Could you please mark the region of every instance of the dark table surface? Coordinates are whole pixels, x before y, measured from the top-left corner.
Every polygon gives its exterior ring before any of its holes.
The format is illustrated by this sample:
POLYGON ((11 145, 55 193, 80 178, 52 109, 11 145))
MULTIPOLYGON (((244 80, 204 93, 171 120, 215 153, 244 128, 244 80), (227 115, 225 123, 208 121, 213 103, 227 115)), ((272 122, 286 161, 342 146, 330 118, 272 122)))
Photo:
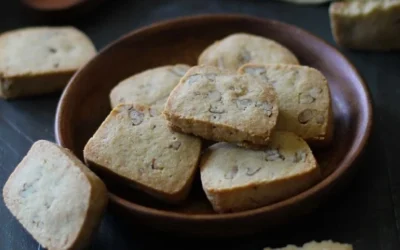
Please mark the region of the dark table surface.
MULTIPOLYGON (((400 145, 398 141, 400 134, 400 53, 359 52, 341 49, 341 51, 353 62, 367 82, 373 98, 375 115, 373 132, 365 155, 361 161, 359 171, 350 184, 311 215, 278 229, 250 236, 231 239, 185 239, 175 235, 152 232, 144 229, 139 225, 127 225, 118 215, 108 212, 105 217, 90 249, 119 249, 162 249, 166 248, 181 249, 261 249, 266 246, 278 247, 288 244, 301 244, 308 241, 331 239, 337 241, 352 243, 356 250, 390 250, 400 249, 400 164, 400 145)), ((61 23, 76 26, 88 34, 100 49, 120 36, 132 30, 157 21, 192 14, 229 12, 250 14, 260 17, 276 19, 299 26, 321 37, 335 46, 330 30, 328 14, 328 5, 316 6, 301 6, 265 0, 251 1, 227 0, 223 1, 213 0, 175 0, 165 1, 157 0, 135 1, 112 0, 105 3, 97 9, 84 17, 61 23)), ((54 117, 57 103, 60 93, 51 95, 8 102, 0 100, 0 182, 1 189, 7 178, 34 141, 41 139, 54 140, 54 117)), ((14 250, 37 249, 38 245, 10 214, 1 198, 0 205, 0 250, 14 250)), ((20 8, 17 1, 3 1, 0 10, 0 32, 7 30, 26 26, 52 24, 42 20, 33 19, 20 8)))

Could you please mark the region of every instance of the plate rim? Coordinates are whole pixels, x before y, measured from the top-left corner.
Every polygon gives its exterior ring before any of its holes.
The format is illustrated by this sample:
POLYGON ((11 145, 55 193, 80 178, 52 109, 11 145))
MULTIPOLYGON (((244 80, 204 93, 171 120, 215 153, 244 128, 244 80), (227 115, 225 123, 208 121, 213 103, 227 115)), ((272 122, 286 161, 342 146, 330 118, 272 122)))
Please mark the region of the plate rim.
POLYGON ((315 40, 331 50, 348 64, 349 68, 358 80, 357 84, 363 95, 363 102, 367 105, 362 105, 366 111, 366 115, 362 121, 363 126, 359 129, 362 136, 354 139, 354 145, 343 160, 340 168, 337 168, 325 178, 313 186, 298 194, 286 199, 273 204, 250 210, 223 214, 218 213, 212 214, 193 214, 159 209, 141 205, 125 199, 109 191, 109 197, 110 201, 129 210, 145 215, 177 220, 182 220, 186 222, 205 222, 210 221, 214 222, 247 218, 277 211, 286 208, 288 208, 322 193, 330 188, 350 170, 354 168, 354 164, 360 157, 364 151, 371 135, 373 120, 373 110, 371 94, 368 86, 364 78, 353 64, 343 53, 323 39, 304 29, 288 23, 274 19, 260 17, 246 14, 226 13, 215 13, 211 14, 201 14, 178 17, 167 19, 149 24, 133 30, 123 35, 118 37, 98 51, 97 55, 75 73, 72 77, 63 91, 57 106, 54 126, 56 142, 61 146, 66 146, 62 134, 62 123, 61 115, 64 109, 64 101, 68 95, 70 86, 81 72, 92 63, 101 55, 120 43, 129 38, 149 31, 161 30, 168 26, 171 26, 185 22, 198 21, 202 19, 215 20, 247 20, 268 25, 278 25, 292 30, 315 40))

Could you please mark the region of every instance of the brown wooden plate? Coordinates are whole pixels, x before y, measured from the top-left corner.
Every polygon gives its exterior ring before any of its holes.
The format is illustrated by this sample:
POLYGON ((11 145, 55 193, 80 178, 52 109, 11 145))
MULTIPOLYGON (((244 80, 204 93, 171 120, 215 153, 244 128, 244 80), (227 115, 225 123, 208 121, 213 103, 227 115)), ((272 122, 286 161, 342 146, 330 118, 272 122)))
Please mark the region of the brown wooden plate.
POLYGON ((55 125, 56 139, 59 144, 70 149, 81 159, 84 146, 110 111, 109 92, 121 80, 143 70, 167 64, 184 63, 195 65, 199 54, 207 46, 216 40, 236 32, 246 32, 273 39, 286 46, 296 54, 302 64, 311 66, 321 71, 328 79, 332 95, 335 121, 335 136, 331 146, 323 150, 314 150, 324 174, 324 179, 313 187, 293 197, 271 205, 249 211, 226 214, 214 214, 202 190, 198 178, 187 202, 181 206, 168 206, 150 199, 139 192, 124 188, 120 185, 107 181, 110 193, 110 206, 127 219, 131 219, 162 230, 208 236, 252 233, 264 228, 284 223, 312 211, 325 199, 345 183, 357 167, 355 162, 362 152, 370 133, 372 122, 372 108, 368 89, 355 68, 340 52, 319 38, 299 28, 273 20, 267 20, 249 16, 221 14, 184 17, 159 23, 131 32, 104 48, 95 58, 75 74, 64 91, 58 106, 55 125))

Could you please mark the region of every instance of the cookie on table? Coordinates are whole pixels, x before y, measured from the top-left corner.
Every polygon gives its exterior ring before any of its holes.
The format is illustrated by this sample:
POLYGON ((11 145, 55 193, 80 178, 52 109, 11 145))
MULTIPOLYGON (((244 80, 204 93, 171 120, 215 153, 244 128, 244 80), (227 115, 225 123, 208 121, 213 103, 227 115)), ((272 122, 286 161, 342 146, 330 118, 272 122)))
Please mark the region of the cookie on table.
POLYGON ((84 249, 89 243, 100 222, 108 201, 107 189, 101 180, 68 150, 47 141, 39 140, 33 144, 28 153, 18 165, 5 184, 3 191, 3 196, 6 206, 22 225, 44 248, 57 250, 68 249, 84 249))
POLYGON ((355 0, 353 1, 333 2, 330 6, 329 11, 332 34, 337 44, 341 46, 353 49, 382 51, 389 50, 396 50, 400 49, 400 0, 355 0))
POLYGON ((278 101, 275 90, 272 86, 263 82, 257 77, 247 74, 242 75, 219 69, 214 66, 202 66, 194 66, 188 71, 171 93, 165 106, 164 113, 165 117, 169 122, 169 126, 175 130, 184 133, 193 134, 208 140, 217 141, 222 141, 241 144, 267 145, 271 132, 275 127, 278 116, 278 101))
POLYGON ((264 82, 272 84, 276 90, 279 102, 279 115, 276 127, 276 130, 290 131, 295 133, 311 144, 320 146, 327 145, 331 142, 333 131, 333 118, 330 91, 327 80, 322 73, 315 69, 307 66, 278 64, 245 64, 239 70, 240 73, 245 73, 260 77, 264 82))
POLYGON ((297 57, 287 48, 273 40, 259 36, 245 33, 235 33, 215 42, 206 48, 200 55, 198 59, 198 65, 209 65, 228 70, 235 71, 242 65, 246 63, 274 63, 295 64, 299 64, 297 57))
POLYGON ((324 4, 324 3, 332 1, 333 0, 281 0, 279 1, 287 2, 295 4, 306 5, 311 5, 324 4))
POLYGON ((321 173, 313 154, 307 143, 301 138, 291 132, 283 132, 279 131, 272 134, 271 141, 268 147, 262 150, 253 150, 222 142, 213 145, 207 149, 201 159, 200 166, 201 178, 202 186, 207 196, 215 211, 220 213, 235 212, 257 208, 277 202, 297 194, 305 190, 315 184, 321 177, 321 173))
POLYGON ((177 64, 175 65, 168 65, 146 70, 136 74, 122 81, 110 91, 110 99, 111 107, 113 108, 122 103, 133 103, 145 105, 150 105, 159 108, 161 112, 172 89, 178 84, 181 77, 186 73, 190 66, 183 64, 177 64))
POLYGON ((313 241, 306 243, 301 247, 300 247, 293 245, 289 245, 285 247, 281 248, 265 248, 262 250, 353 250, 353 248, 351 244, 342 243, 334 242, 331 240, 326 240, 319 242, 313 241))
POLYGON ((170 130, 164 118, 148 106, 128 104, 118 104, 111 112, 85 146, 84 151, 85 162, 95 171, 100 171, 113 177, 158 199, 173 203, 185 199, 191 187, 201 150, 201 139, 188 135, 177 133, 170 130))
POLYGON ((76 28, 68 26, 62 26, 58 27, 33 27, 17 29, 0 34, 0 97, 6 99, 45 94, 62 90, 76 71, 90 60, 97 52, 95 47, 92 42, 86 35, 76 28))

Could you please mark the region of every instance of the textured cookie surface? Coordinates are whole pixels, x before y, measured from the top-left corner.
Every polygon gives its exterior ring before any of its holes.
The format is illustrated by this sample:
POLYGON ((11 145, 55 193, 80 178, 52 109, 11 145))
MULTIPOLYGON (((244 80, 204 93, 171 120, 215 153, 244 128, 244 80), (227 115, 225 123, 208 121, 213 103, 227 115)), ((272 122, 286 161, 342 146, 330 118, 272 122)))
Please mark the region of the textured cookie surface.
POLYGON ((195 66, 188 71, 177 86, 171 93, 165 106, 164 113, 172 128, 178 128, 181 132, 194 134, 209 140, 230 142, 235 143, 250 143, 262 145, 267 144, 271 132, 274 128, 278 117, 278 102, 275 91, 271 85, 266 84, 257 78, 247 74, 242 75, 236 74, 210 66, 195 66))
POLYGON ((220 212, 232 212, 246 210, 260 207, 284 199, 301 192, 312 185, 320 179, 320 171, 316 161, 309 147, 304 140, 290 132, 273 132, 270 144, 267 149, 261 150, 253 150, 239 147, 226 143, 218 143, 211 146, 202 157, 200 166, 202 186, 215 211, 220 212))
POLYGON ((314 4, 320 4, 332 1, 330 0, 279 0, 281 1, 288 2, 296 4, 305 4, 303 5, 311 4, 309 5, 314 4))
POLYGON ((98 225, 107 203, 107 191, 104 183, 69 151, 47 141, 40 140, 35 142, 27 154, 16 168, 9 178, 3 189, 3 196, 6 206, 22 225, 44 248, 57 250, 66 249, 81 249, 88 245, 94 231, 98 225))
POLYGON ((169 95, 173 88, 178 84, 180 79, 190 67, 184 64, 178 64, 176 65, 171 65, 163 66, 147 70, 134 75, 124 80, 112 89, 110 96, 110 100, 112 108, 116 107, 119 103, 134 103, 144 105, 150 105, 159 109, 162 110, 169 95))
POLYGON ((26 28, 7 32, 0 35, 0 71, 3 77, 7 77, 18 76, 28 74, 41 74, 60 71, 75 70, 88 61, 96 52, 92 42, 80 31, 72 27, 38 27, 36 28, 26 28))
POLYGON ((353 250, 353 249, 352 245, 343 243, 334 242, 330 240, 326 240, 328 241, 324 241, 318 242, 314 241, 306 243, 301 247, 300 247, 293 245, 289 245, 285 247, 281 248, 273 248, 275 249, 269 248, 264 248, 264 250, 353 250))
POLYGON ((169 129, 164 118, 149 107, 140 105, 122 104, 115 107, 84 148, 84 156, 90 167, 104 169, 125 181, 157 198, 167 201, 175 202, 185 198, 190 188, 201 150, 201 140, 191 136, 174 132, 169 129))
POLYGON ((204 64, 218 67, 219 68, 235 71, 242 65, 246 63, 274 63, 295 64, 299 64, 298 60, 294 54, 288 49, 275 41, 259 36, 243 33, 235 33, 213 43, 202 52, 198 59, 198 64, 200 65, 204 64))
POLYGON ((363 1, 353 1, 333 2, 329 9, 330 18, 332 33, 335 40, 340 46, 357 49, 378 50, 383 50, 400 49, 400 0, 365 0, 363 1))
POLYGON ((276 90, 279 101, 279 115, 276 130, 290 131, 295 133, 300 136, 308 142, 317 144, 328 144, 332 138, 333 128, 333 121, 330 92, 326 78, 316 69, 307 66, 276 64, 265 65, 257 64, 245 64, 238 70, 242 73, 245 73, 260 77, 264 82, 271 83, 276 90))
POLYGON ((87 36, 75 28, 66 26, 68 27, 35 27, 19 29, 6 32, 0 35, 0 96, 6 98, 10 98, 48 93, 62 89, 67 83, 74 72, 82 66, 96 54, 96 50, 93 44, 87 36))

